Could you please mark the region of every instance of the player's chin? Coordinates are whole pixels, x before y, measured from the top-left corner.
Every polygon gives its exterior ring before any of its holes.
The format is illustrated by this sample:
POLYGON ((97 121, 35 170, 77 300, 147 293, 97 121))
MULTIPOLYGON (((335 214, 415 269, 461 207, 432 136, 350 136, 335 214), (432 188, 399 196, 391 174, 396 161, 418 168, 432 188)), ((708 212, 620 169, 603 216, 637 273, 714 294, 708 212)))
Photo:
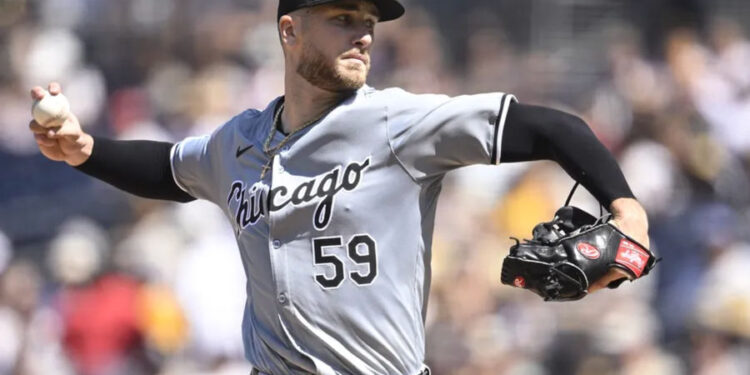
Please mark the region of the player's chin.
POLYGON ((342 89, 347 90, 355 90, 361 88, 366 82, 367 76, 367 72, 355 71, 351 71, 345 70, 338 72, 338 84, 342 89))
POLYGON ((339 69, 339 75, 346 78, 346 80, 354 82, 361 82, 362 85, 365 82, 369 72, 369 68, 361 64, 346 64, 339 69))

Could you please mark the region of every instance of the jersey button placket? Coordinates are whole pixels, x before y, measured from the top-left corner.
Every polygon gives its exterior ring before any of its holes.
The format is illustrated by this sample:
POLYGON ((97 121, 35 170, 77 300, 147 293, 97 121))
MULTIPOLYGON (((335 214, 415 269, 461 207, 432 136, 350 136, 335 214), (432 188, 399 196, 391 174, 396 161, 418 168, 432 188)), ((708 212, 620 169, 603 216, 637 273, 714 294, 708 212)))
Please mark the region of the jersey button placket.
MULTIPOLYGON (((275 275, 275 284, 278 304, 285 306, 289 304, 288 275, 287 253, 284 251, 286 244, 284 239, 289 237, 289 233, 284 232, 283 217, 277 210, 276 212, 269 212, 269 241, 271 265, 275 275), (282 220, 282 222, 277 221, 282 220)), ((281 155, 277 155, 272 159, 271 182, 271 189, 280 186, 289 186, 288 176, 280 172, 281 155)))

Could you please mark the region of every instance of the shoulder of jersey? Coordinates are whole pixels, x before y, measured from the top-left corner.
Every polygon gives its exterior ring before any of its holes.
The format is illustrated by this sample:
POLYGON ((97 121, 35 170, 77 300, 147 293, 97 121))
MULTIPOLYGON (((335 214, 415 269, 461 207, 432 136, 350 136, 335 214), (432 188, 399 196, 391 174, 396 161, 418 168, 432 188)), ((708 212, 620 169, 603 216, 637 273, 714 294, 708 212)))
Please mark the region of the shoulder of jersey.
POLYGON ((252 121, 255 119, 260 117, 262 113, 263 112, 257 109, 248 109, 243 112, 234 118, 241 121, 252 121))
POLYGON ((418 94, 410 92, 398 87, 385 88, 387 89, 377 90, 373 89, 365 94, 368 96, 375 99, 387 100, 390 103, 398 105, 418 105, 426 102, 430 102, 446 100, 448 96, 441 94, 433 94, 429 93, 425 94, 418 94))
POLYGON ((389 116, 405 116, 418 115, 439 105, 449 99, 448 96, 440 94, 417 94, 409 92, 401 88, 395 87, 381 90, 375 90, 366 95, 378 104, 384 105, 388 108, 389 116))
POLYGON ((238 131, 245 133, 247 135, 251 135, 259 131, 261 127, 261 120, 263 112, 256 109, 248 109, 237 115, 228 121, 222 126, 217 129, 217 133, 231 132, 238 131))
POLYGON ((394 87, 382 89, 376 89, 371 87, 367 87, 369 88, 365 92, 365 96, 371 98, 386 98, 391 97, 393 98, 402 97, 406 95, 415 95, 408 92, 403 89, 398 87, 394 87))

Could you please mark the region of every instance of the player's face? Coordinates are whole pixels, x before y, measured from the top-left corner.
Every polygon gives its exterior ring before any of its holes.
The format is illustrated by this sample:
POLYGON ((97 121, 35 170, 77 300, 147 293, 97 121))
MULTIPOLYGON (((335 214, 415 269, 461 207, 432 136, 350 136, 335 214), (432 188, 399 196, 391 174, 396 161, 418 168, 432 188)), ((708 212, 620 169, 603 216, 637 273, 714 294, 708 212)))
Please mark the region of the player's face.
POLYGON ((301 31, 301 50, 297 68, 297 73, 315 86, 331 91, 349 91, 358 89, 364 85, 370 68, 370 51, 374 37, 374 27, 378 19, 377 8, 368 1, 346 0, 339 2, 313 7, 305 18, 305 25, 301 31))

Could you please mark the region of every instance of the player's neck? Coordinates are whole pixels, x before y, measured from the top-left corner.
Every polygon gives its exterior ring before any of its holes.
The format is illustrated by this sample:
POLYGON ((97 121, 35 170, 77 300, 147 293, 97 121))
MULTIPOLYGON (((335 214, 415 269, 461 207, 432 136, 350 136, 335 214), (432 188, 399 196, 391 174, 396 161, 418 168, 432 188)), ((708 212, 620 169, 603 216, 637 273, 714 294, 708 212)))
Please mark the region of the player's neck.
POLYGON ((344 98, 352 94, 328 91, 315 86, 295 74, 291 78, 288 73, 285 82, 285 92, 284 109, 281 116, 282 129, 284 133, 288 134, 312 121, 314 121, 340 102, 344 98))

